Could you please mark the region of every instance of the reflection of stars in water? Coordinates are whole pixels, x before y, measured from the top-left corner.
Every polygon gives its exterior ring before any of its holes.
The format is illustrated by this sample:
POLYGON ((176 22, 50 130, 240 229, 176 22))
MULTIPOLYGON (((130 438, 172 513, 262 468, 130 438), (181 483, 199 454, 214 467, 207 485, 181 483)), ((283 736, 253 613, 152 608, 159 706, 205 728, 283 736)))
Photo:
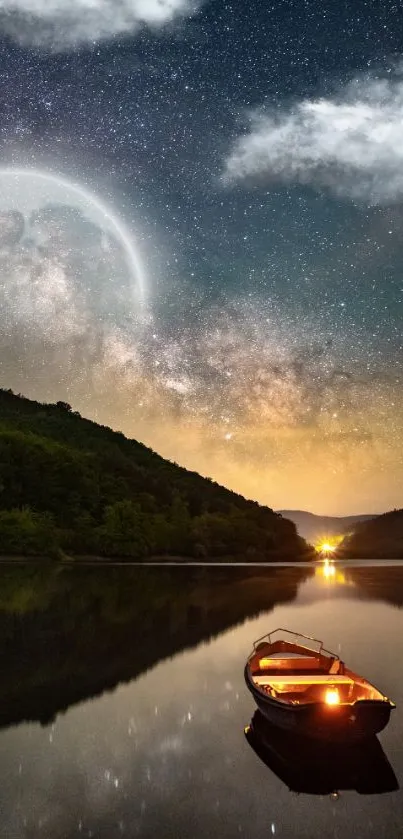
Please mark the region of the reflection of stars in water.
POLYGON ((112 785, 117 790, 120 784, 119 778, 111 771, 112 770, 107 769, 104 772, 103 776, 108 785, 112 785))

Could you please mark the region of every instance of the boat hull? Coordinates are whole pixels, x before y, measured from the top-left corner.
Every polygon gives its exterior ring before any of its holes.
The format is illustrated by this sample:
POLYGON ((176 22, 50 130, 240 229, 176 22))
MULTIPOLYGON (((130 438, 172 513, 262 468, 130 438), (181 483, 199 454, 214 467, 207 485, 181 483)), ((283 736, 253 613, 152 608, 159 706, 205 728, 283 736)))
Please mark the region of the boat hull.
POLYGON ((265 694, 254 685, 247 665, 245 669, 245 680, 248 687, 253 696, 257 706, 268 722, 286 731, 293 731, 306 737, 324 740, 337 741, 368 738, 382 731, 388 723, 393 705, 387 701, 377 700, 360 700, 351 705, 326 706, 322 703, 313 703, 297 705, 289 705, 265 694))

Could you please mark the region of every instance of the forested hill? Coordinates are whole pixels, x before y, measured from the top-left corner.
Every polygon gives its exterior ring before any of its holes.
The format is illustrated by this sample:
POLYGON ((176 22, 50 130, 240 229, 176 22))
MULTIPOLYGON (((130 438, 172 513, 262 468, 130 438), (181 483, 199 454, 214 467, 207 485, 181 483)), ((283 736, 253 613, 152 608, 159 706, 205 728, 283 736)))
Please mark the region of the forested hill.
POLYGON ((353 534, 343 542, 341 553, 349 558, 375 558, 384 559, 403 558, 403 509, 392 511, 365 522, 360 523, 356 528, 353 534))
POLYGON ((0 554, 55 555, 62 551, 69 554, 145 558, 151 556, 177 556, 201 558, 230 557, 255 561, 311 558, 306 543, 297 534, 295 525, 269 509, 232 492, 207 479, 167 461, 140 443, 81 417, 65 403, 41 404, 16 395, 7 390, 0 390, 0 554))

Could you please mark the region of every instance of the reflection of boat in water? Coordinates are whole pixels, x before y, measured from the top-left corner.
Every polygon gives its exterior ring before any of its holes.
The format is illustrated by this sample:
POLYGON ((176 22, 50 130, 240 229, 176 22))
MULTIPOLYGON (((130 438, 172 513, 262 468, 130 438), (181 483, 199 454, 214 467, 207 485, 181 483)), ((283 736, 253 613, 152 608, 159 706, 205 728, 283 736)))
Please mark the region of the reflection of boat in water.
POLYGON ((247 740, 258 756, 293 792, 322 795, 332 794, 344 790, 354 790, 361 794, 376 794, 397 791, 399 787, 396 777, 379 741, 375 736, 350 743, 323 742, 302 737, 269 724, 260 712, 256 710, 250 725, 244 730, 247 740))
POLYGON ((279 628, 256 642, 245 666, 245 681, 260 710, 272 724, 307 736, 328 740, 345 740, 363 738, 376 734, 387 725, 394 704, 367 680, 348 669, 338 656, 324 649, 322 642, 279 628))

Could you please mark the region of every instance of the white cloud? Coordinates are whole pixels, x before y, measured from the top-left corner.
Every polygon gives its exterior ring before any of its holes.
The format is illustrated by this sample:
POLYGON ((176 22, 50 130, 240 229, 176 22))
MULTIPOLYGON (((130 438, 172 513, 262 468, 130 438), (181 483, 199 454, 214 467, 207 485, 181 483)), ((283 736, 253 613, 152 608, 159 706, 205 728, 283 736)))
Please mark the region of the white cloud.
POLYGON ((141 26, 162 27, 178 17, 190 15, 198 5, 196 0, 0 0, 0 29, 20 43, 26 45, 42 46, 57 50, 67 49, 82 44, 90 43, 134 32, 141 26))
POLYGON ((338 96, 313 100, 306 99, 287 110, 274 113, 259 111, 252 113, 250 132, 236 140, 225 162, 223 177, 227 183, 246 179, 273 180, 295 182, 328 188, 340 195, 363 200, 376 204, 403 199, 403 81, 401 76, 384 80, 367 79, 351 84, 338 96))

